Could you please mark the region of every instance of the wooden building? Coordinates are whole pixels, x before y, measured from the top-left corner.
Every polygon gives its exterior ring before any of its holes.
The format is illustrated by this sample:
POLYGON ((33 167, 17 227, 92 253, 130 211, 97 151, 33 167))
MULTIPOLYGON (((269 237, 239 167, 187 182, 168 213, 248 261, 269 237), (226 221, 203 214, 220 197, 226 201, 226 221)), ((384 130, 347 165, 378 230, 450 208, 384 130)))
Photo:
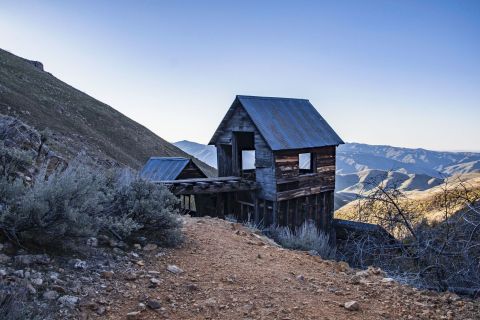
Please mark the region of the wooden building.
POLYGON ((216 145, 219 177, 238 177, 244 180, 256 182, 257 187, 256 191, 220 194, 217 200, 217 212, 220 217, 231 213, 241 220, 253 220, 264 225, 287 225, 292 227, 300 225, 306 220, 316 221, 317 226, 325 230, 332 230, 335 178, 335 162, 336 146, 344 143, 308 100, 300 99, 241 96, 237 96, 208 144, 216 145), (253 166, 248 159, 254 159, 253 166))
POLYGON ((157 182, 195 178, 206 178, 206 176, 200 169, 191 159, 180 157, 151 157, 143 167, 140 172, 140 178, 148 180, 152 182, 157 182))

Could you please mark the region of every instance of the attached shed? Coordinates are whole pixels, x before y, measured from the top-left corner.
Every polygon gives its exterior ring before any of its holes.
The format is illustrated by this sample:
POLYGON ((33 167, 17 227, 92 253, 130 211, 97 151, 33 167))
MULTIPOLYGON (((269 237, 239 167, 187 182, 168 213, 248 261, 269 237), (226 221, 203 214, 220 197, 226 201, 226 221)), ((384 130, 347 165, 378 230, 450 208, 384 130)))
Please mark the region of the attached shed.
MULTIPOLYGON (((208 177, 203 172, 191 159, 180 157, 151 157, 144 166, 140 172, 140 178, 156 183, 162 183, 167 185, 174 181, 183 181, 186 179, 203 179, 208 177)), ((192 212, 197 212, 197 203, 203 200, 191 194, 179 194, 177 195, 180 200, 180 208, 192 212)))
POLYGON ((140 178, 153 182, 159 182, 195 178, 206 178, 206 176, 191 159, 180 157, 151 157, 140 171, 140 178))
MULTIPOLYGON (((217 155, 219 176, 235 176, 255 181, 259 187, 255 195, 242 199, 226 199, 227 202, 235 201, 243 205, 247 205, 248 217, 253 216, 256 221, 268 225, 273 224, 295 226, 302 224, 306 220, 313 220, 324 230, 332 230, 334 188, 335 184, 335 162, 336 146, 344 143, 331 127, 308 100, 302 99, 244 96, 237 96, 218 127, 209 144, 217 146, 217 155), (254 158, 254 166, 248 166, 246 160, 250 157, 254 158)), ((243 218, 245 209, 241 205, 240 211, 243 218)))

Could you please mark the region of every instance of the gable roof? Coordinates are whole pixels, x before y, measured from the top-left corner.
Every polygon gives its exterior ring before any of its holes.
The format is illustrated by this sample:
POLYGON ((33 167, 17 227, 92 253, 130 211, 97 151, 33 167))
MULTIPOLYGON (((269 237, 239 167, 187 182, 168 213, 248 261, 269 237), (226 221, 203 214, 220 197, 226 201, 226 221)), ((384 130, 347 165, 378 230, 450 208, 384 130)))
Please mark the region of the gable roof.
POLYGON ((220 133, 227 124, 233 113, 235 108, 239 105, 244 108, 260 133, 273 151, 282 150, 310 148, 339 145, 344 143, 342 140, 308 100, 304 99, 281 98, 248 96, 242 96, 238 95, 209 143, 214 145, 220 133))
POLYGON ((175 180, 181 173, 189 163, 191 160, 187 158, 177 157, 151 157, 140 171, 140 178, 154 182, 175 180))

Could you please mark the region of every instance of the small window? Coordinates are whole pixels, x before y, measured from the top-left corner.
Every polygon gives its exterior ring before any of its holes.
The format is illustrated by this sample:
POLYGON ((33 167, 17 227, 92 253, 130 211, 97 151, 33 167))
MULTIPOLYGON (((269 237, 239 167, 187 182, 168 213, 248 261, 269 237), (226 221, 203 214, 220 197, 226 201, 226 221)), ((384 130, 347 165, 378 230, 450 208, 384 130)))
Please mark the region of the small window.
POLYGON ((303 174, 307 173, 311 173, 313 172, 311 164, 311 153, 303 153, 299 154, 299 165, 300 173, 303 174))
POLYGON ((242 150, 242 170, 248 170, 255 169, 255 150, 242 150))

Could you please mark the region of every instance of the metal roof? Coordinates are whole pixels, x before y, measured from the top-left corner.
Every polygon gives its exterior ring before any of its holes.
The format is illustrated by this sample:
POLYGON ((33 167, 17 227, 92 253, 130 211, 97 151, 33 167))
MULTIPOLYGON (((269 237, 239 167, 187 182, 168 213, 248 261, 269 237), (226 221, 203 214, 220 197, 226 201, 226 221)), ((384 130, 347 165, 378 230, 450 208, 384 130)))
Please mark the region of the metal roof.
POLYGON ((187 158, 177 157, 151 157, 144 166, 140 172, 140 178, 148 180, 154 182, 174 180, 180 175, 184 168, 188 165, 191 160, 187 158))
POLYGON ((303 99, 245 96, 236 96, 236 98, 216 132, 209 143, 214 145, 217 138, 217 132, 225 126, 233 113, 233 109, 239 104, 244 108, 257 128, 272 150, 282 150, 311 148, 327 146, 334 146, 345 143, 342 140, 308 100, 303 99))

